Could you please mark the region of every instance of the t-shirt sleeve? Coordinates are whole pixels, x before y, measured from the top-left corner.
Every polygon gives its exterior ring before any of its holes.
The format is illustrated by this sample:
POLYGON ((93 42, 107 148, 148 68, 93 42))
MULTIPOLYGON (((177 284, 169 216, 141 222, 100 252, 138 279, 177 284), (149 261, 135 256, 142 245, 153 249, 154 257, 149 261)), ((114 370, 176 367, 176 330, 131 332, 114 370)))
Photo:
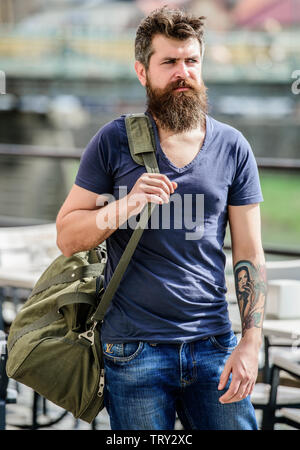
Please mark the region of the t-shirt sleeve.
POLYGON ((113 141, 114 137, 113 133, 110 133, 111 126, 107 126, 97 132, 91 140, 82 154, 78 171, 75 180, 75 184, 83 188, 98 194, 103 194, 107 193, 112 194, 113 190, 113 182, 112 157, 111 153, 116 149, 113 141), (109 139, 112 134, 113 139, 109 139))
POLYGON ((263 202, 263 197, 261 189, 257 164, 253 152, 249 143, 240 132, 236 145, 236 150, 235 171, 228 195, 228 204, 235 206, 245 205, 255 203, 263 202))

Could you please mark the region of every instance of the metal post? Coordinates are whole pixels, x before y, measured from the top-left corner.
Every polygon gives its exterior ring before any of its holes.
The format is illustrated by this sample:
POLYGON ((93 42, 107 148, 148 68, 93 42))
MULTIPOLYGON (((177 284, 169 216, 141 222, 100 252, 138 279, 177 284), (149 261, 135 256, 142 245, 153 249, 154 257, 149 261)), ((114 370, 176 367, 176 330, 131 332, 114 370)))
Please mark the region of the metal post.
POLYGON ((270 382, 270 377, 271 373, 270 371, 269 352, 270 344, 268 336, 264 336, 264 358, 263 377, 263 382, 269 384, 270 382))
POLYGON ((6 426, 6 400, 7 392, 8 378, 6 372, 6 362, 7 358, 6 341, 6 336, 4 332, 0 329, 0 430, 5 430, 6 426))

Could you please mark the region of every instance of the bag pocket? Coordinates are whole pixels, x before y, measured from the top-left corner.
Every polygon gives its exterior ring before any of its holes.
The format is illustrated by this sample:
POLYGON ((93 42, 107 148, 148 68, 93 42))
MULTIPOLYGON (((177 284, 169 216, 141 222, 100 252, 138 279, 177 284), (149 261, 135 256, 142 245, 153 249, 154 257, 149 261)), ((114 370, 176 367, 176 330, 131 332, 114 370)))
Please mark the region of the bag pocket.
MULTIPOLYGON (((76 417, 80 417, 89 408, 91 403, 96 396, 99 387, 100 375, 100 370, 99 363, 95 358, 92 347, 88 347, 82 343, 78 339, 74 340, 65 338, 46 337, 37 343, 15 372, 13 378, 32 388, 41 395, 61 407, 71 412, 76 417)), ((101 404, 102 399, 97 399, 97 403, 101 404)))

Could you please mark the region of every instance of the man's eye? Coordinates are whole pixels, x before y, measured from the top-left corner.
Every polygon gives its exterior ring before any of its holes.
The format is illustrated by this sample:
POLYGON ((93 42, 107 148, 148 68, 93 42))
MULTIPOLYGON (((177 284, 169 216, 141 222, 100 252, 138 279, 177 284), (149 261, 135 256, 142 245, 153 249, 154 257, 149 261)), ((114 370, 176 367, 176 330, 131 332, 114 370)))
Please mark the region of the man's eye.
POLYGON ((163 63, 165 64, 171 64, 175 63, 175 60, 168 60, 163 63))
POLYGON ((188 62, 197 63, 197 61, 198 60, 194 59, 191 58, 187 60, 188 62))

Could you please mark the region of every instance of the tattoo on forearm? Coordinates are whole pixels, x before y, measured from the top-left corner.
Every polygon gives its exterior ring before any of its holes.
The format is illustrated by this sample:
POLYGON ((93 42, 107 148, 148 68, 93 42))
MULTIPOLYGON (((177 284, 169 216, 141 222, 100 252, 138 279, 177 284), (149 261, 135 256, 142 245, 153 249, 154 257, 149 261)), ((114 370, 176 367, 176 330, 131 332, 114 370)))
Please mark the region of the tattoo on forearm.
POLYGON ((242 323, 242 335, 243 337, 247 330, 254 327, 258 328, 262 328, 267 290, 266 270, 265 265, 258 265, 256 268, 251 261, 243 260, 234 265, 235 284, 237 297, 242 323))

